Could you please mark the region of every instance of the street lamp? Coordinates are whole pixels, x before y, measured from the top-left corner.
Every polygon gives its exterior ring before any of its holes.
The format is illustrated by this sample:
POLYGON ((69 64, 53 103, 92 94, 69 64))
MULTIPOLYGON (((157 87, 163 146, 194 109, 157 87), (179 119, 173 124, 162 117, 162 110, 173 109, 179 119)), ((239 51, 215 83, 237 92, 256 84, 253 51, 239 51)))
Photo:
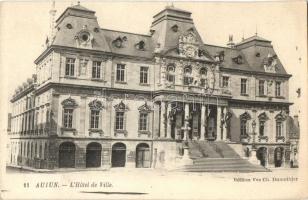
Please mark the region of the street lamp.
POLYGON ((256 130, 255 132, 256 127, 256 123, 254 119, 252 123, 253 133, 252 132, 253 138, 252 145, 251 154, 250 161, 255 164, 259 164, 259 162, 257 158, 256 151, 257 151, 255 142, 256 130))
POLYGON ((253 136, 252 149, 254 149, 255 151, 256 147, 255 141, 256 133, 255 128, 256 130, 256 123, 254 119, 252 123, 253 133, 252 132, 253 136))

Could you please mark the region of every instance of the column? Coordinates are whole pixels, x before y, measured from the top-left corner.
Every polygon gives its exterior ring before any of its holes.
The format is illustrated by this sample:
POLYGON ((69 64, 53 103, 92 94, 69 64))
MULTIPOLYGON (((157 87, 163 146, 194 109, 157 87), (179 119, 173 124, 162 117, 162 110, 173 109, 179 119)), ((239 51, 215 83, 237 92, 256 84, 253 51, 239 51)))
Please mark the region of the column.
POLYGON ((166 126, 165 119, 165 111, 166 113, 165 106, 165 102, 162 101, 161 103, 160 112, 160 132, 159 137, 165 137, 165 131, 166 127, 165 124, 166 126))
MULTIPOLYGON (((223 128, 222 127, 223 140, 226 141, 227 139, 227 123, 228 122, 224 121, 223 128)), ((223 114, 225 120, 226 118, 227 110, 226 106, 223 110, 223 114)))
POLYGON ((216 123, 216 140, 219 141, 221 140, 221 125, 220 127, 221 123, 221 112, 222 110, 220 106, 217 106, 217 116, 216 120, 217 118, 216 123))
POLYGON ((171 138, 171 117, 170 119, 171 107, 172 105, 170 101, 167 105, 167 111, 166 116, 167 116, 166 120, 167 126, 167 132, 166 136, 167 138, 171 138))
POLYGON ((154 120, 152 122, 154 130, 153 134, 154 136, 154 138, 158 138, 159 134, 159 122, 160 124, 159 117, 160 117, 159 114, 159 106, 155 101, 154 106, 154 110, 153 114, 154 116, 154 120))
POLYGON ((201 125, 200 136, 200 140, 204 140, 205 138, 205 110, 206 108, 204 104, 202 104, 201 107, 201 125))
POLYGON ((189 139, 188 130, 189 132, 189 103, 187 103, 185 104, 184 117, 184 128, 185 126, 184 133, 184 139, 187 140, 189 139))

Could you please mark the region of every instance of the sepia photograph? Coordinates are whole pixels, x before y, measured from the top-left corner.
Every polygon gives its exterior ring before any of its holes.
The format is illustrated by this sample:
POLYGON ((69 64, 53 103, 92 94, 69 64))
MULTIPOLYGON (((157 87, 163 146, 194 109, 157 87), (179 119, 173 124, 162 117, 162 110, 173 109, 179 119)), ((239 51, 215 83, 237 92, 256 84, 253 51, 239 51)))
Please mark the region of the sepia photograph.
POLYGON ((0 1, 1 139, 0 199, 304 199, 308 198, 307 189, 307 75, 307 1, 185 1, 55 1, 0 1))

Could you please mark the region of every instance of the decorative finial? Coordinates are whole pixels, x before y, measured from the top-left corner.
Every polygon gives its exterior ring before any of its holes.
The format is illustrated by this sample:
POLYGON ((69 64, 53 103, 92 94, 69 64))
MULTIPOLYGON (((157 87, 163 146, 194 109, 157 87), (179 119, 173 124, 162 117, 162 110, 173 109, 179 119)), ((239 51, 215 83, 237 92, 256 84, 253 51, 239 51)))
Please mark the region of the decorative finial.
POLYGON ((256 24, 256 30, 255 34, 257 37, 258 33, 258 28, 256 24))
POLYGON ((172 2, 171 2, 171 7, 175 8, 174 7, 174 3, 172 2))
POLYGON ((80 1, 76 2, 79 4, 77 5, 80 5, 80 1))
POLYGON ((244 31, 242 31, 242 42, 245 38, 244 37, 244 31))

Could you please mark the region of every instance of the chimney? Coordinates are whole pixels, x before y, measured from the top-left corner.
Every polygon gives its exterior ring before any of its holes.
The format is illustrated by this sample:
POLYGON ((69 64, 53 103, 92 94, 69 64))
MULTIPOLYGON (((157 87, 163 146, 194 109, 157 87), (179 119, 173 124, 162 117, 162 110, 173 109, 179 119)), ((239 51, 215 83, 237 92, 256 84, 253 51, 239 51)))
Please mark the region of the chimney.
POLYGON ((229 35, 229 40, 227 44, 228 47, 233 48, 235 44, 233 41, 233 35, 229 35))

